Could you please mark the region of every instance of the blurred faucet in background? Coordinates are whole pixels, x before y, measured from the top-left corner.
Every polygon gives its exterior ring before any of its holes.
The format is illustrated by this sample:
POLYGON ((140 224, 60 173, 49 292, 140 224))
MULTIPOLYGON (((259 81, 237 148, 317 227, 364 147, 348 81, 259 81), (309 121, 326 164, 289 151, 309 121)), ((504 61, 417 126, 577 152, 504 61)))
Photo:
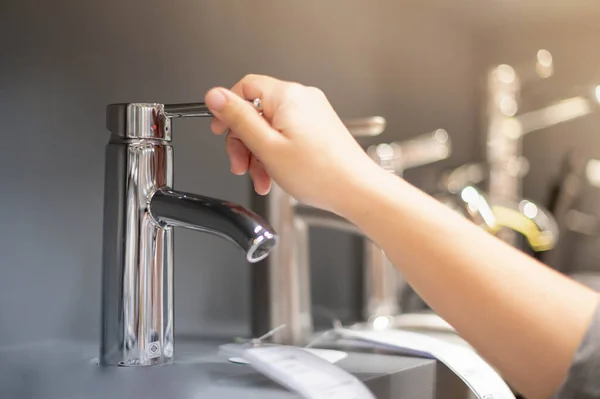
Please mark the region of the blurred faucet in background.
MULTIPOLYGON (((310 226, 324 226, 358 233, 358 229, 343 219, 333 214, 302 205, 274 183, 268 196, 261 196, 252 191, 252 208, 267 217, 280 236, 280 245, 275 249, 270 257, 255 265, 251 271, 251 290, 252 294, 251 319, 252 334, 258 336, 282 325, 287 326, 272 338, 274 342, 288 344, 301 345, 309 343, 314 331, 311 295, 310 272, 309 230, 310 226)), ((386 122, 382 116, 345 120, 344 123, 354 137, 371 137, 379 135, 385 130, 386 122)))
MULTIPOLYGON (((522 195, 522 178, 528 173, 529 165, 527 159, 522 156, 522 141, 525 134, 542 130, 555 125, 576 119, 594 112, 600 100, 600 86, 584 95, 563 100, 544 108, 526 113, 518 114, 521 92, 524 85, 536 79, 545 79, 551 77, 554 71, 552 56, 549 51, 543 49, 538 51, 534 75, 532 67, 524 68, 520 76, 516 69, 508 65, 498 65, 489 72, 487 84, 487 115, 486 148, 488 171, 488 185, 487 194, 491 202, 520 203, 522 195)), ((498 236, 512 245, 516 245, 516 236, 513 230, 498 231, 498 236)))
MULTIPOLYGON (((276 342, 290 344, 306 344, 314 334, 311 296, 309 233, 310 227, 322 227, 364 236, 358 228, 339 216, 299 203, 274 184, 269 197, 254 196, 254 209, 266 215, 281 236, 281 243, 271 257, 252 269, 253 313, 253 334, 259 334, 284 324, 288 327, 275 337, 276 342)), ((369 241, 366 241, 364 265, 365 273, 365 317, 381 326, 384 321, 400 312, 398 304, 401 278, 382 251, 369 241)), ((451 152, 448 134, 443 130, 432 132, 401 143, 388 143, 372 147, 367 151, 377 163, 390 172, 401 174, 405 170, 447 158, 451 152)), ((378 117, 344 122, 355 137, 373 136, 382 133, 386 122, 378 117)))

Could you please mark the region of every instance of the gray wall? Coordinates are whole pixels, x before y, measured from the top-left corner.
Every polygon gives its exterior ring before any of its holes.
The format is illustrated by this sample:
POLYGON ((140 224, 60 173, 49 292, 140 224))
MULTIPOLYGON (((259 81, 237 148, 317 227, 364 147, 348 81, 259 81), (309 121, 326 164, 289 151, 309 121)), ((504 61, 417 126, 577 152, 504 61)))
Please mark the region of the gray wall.
MULTIPOLYGON (((442 127, 447 129, 455 143, 455 155, 445 166, 470 160, 478 147, 475 137, 477 97, 475 49, 468 35, 458 26, 413 10, 403 2, 326 1, 314 0, 298 2, 266 1, 128 1, 108 0, 91 2, 26 0, 2 2, 0 30, 0 114, 3 143, 0 148, 2 193, 0 215, 5 227, 0 242, 0 342, 5 344, 50 338, 96 339, 99 327, 100 260, 104 148, 108 138, 104 125, 104 105, 114 102, 180 102, 201 100, 206 90, 213 85, 231 85, 246 73, 263 73, 322 87, 342 116, 382 115, 389 120, 389 129, 382 139, 402 138, 442 127)), ((248 330, 249 269, 236 249, 218 238, 179 230, 176 234, 176 317, 178 334, 221 335, 245 334, 248 330)), ((249 204, 249 180, 231 176, 221 140, 209 134, 208 121, 177 121, 175 137, 177 188, 249 204)), ((347 319, 357 316, 350 309, 357 304, 358 262, 351 237, 318 231, 313 238, 316 302, 333 309, 347 319)))

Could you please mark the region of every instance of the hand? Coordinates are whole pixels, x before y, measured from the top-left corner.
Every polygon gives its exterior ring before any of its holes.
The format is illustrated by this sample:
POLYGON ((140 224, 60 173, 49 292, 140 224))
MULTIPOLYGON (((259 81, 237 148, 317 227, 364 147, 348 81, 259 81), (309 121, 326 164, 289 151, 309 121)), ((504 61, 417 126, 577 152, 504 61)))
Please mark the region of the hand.
POLYGON ((277 184, 301 202, 336 212, 347 195, 352 195, 352 188, 366 179, 371 171, 379 170, 348 131, 322 92, 318 89, 259 75, 248 75, 235 85, 230 91, 223 88, 214 88, 207 93, 205 102, 215 116, 210 127, 216 135, 227 131, 226 150, 230 159, 232 172, 239 175, 249 172, 257 192, 264 195, 269 192, 272 177, 277 184), (261 98, 264 116, 260 115, 248 101, 261 98))

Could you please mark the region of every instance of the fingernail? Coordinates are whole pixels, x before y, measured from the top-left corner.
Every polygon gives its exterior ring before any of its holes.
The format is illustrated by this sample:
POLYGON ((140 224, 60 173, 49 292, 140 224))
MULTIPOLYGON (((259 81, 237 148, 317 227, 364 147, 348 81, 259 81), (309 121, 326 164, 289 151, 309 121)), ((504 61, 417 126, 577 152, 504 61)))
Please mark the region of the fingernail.
POLYGON ((238 176, 242 176, 246 174, 246 171, 235 171, 232 164, 230 167, 230 169, 231 173, 238 176))
POLYGON ((226 98, 225 94, 222 89, 217 88, 209 91, 206 96, 205 100, 208 108, 214 111, 218 111, 222 110, 225 105, 227 99, 226 98))

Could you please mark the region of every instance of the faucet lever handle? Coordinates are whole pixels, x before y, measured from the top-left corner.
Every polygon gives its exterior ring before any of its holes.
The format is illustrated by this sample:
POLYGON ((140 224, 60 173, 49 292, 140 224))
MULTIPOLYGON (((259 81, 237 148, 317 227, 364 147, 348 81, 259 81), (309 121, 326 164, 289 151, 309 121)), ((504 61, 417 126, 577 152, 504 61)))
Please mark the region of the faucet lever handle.
POLYGON ((212 117, 213 115, 204 102, 194 103, 170 104, 164 104, 164 110, 165 116, 170 118, 177 117, 212 117))
MULTIPOLYGON (((165 116, 170 118, 177 117, 211 117, 214 115, 212 113, 204 102, 198 103, 169 104, 164 104, 164 112, 165 116)), ((261 100, 257 98, 257 99, 250 101, 251 105, 262 115, 262 104, 261 100)))

